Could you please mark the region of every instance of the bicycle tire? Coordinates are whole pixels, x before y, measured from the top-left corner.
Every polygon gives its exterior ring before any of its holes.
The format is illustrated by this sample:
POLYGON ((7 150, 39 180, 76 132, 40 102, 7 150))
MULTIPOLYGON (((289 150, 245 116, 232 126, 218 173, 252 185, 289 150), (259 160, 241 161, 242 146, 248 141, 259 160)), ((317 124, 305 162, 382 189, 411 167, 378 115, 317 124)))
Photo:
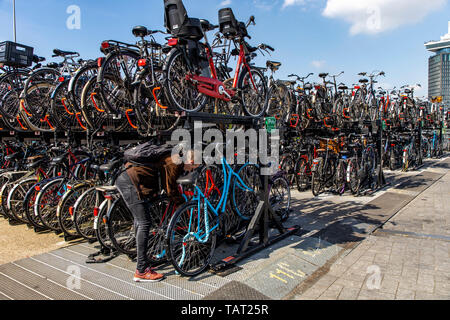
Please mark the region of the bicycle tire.
POLYGON ((296 173, 295 177, 297 189, 299 192, 303 192, 307 190, 309 187, 311 183, 309 176, 313 175, 312 174, 309 167, 308 162, 303 157, 301 160, 296 163, 296 167, 295 171, 296 173))
POLYGON ((240 96, 242 104, 243 109, 246 115, 257 118, 262 117, 266 112, 266 106, 267 91, 268 91, 266 82, 264 74, 256 68, 251 68, 251 75, 253 79, 253 82, 249 80, 250 74, 246 68, 244 68, 240 76, 238 83, 238 89, 240 92, 240 96), (254 92, 253 83, 255 84, 257 92, 254 92))
POLYGON ((270 190, 269 201, 275 213, 278 214, 282 222, 284 222, 288 220, 290 214, 291 204, 291 194, 289 181, 283 176, 279 176, 274 178, 271 182, 270 190))
MULTIPOLYGON (((195 213, 198 208, 198 202, 188 202, 177 209, 170 222, 167 231, 167 246, 170 261, 178 273, 183 276, 193 277, 202 273, 209 266, 214 254, 216 246, 216 232, 217 228, 213 229, 215 225, 209 226, 211 231, 208 234, 208 239, 205 243, 201 243, 190 235, 196 232, 206 232, 199 230, 199 226, 206 225, 205 217, 208 217, 210 223, 214 219, 209 210, 206 210, 206 215, 200 214, 200 220, 198 214, 195 213), (183 217, 187 212, 188 218, 183 217)), ((201 212, 203 213, 204 209, 200 208, 201 212)))
POLYGON ((62 231, 65 235, 72 236, 80 236, 77 231, 74 221, 73 216, 73 208, 77 198, 85 191, 91 187, 91 184, 85 183, 81 183, 71 187, 64 195, 59 202, 57 208, 57 215, 60 227, 62 231))
POLYGON ((34 214, 39 217, 40 220, 45 227, 51 230, 56 232, 60 232, 61 228, 59 224, 59 220, 57 216, 57 207, 60 201, 63 196, 64 190, 64 178, 53 180, 43 186, 37 196, 36 200, 34 204, 34 214))
POLYGON ((208 97, 200 93, 195 85, 190 81, 186 81, 186 75, 190 73, 190 70, 185 60, 183 53, 180 49, 176 48, 169 53, 163 69, 165 82, 164 83, 165 90, 164 91, 170 104, 169 107, 175 108, 183 112, 197 112, 203 109, 207 103, 208 97), (180 87, 176 87, 177 84, 180 87))
POLYGON ((15 218, 17 220, 23 223, 28 224, 29 222, 23 206, 25 196, 28 192, 38 181, 36 178, 28 178, 15 185, 11 190, 8 196, 7 204, 8 208, 11 213, 15 218))
POLYGON ((136 241, 134 231, 135 228, 133 216, 127 207, 122 198, 118 198, 111 206, 108 210, 106 228, 113 247, 118 251, 128 256, 135 256, 137 251, 136 246, 136 241))
POLYGON ((102 247, 112 250, 116 250, 115 249, 109 237, 107 230, 107 222, 108 204, 108 200, 105 199, 101 204, 99 207, 98 217, 94 217, 94 227, 96 238, 99 242, 102 247))
POLYGON ((240 168, 237 173, 242 180, 252 191, 243 187, 236 177, 234 177, 231 183, 232 189, 232 209, 244 220, 250 220, 254 214, 259 203, 259 191, 263 188, 259 173, 259 166, 247 163, 240 168))
POLYGON ((97 239, 94 226, 95 220, 94 210, 96 209, 97 215, 98 216, 99 209, 99 205, 104 202, 104 198, 103 193, 99 191, 94 187, 87 190, 79 197, 74 205, 74 210, 73 216, 74 224, 78 234, 82 236, 86 240, 91 242, 97 239))

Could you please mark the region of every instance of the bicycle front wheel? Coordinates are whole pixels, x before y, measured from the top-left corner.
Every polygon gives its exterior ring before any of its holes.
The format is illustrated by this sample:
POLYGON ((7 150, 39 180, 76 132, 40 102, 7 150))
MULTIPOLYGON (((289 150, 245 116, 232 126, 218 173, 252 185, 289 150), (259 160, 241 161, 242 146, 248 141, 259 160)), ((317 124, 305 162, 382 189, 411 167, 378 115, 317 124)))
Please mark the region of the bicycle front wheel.
POLYGON ((203 272, 209 265, 214 253, 216 245, 216 233, 219 225, 214 218, 210 211, 200 207, 200 210, 197 202, 191 202, 185 204, 178 209, 171 220, 167 232, 167 245, 169 257, 174 267, 178 273, 184 276, 195 276, 203 272))

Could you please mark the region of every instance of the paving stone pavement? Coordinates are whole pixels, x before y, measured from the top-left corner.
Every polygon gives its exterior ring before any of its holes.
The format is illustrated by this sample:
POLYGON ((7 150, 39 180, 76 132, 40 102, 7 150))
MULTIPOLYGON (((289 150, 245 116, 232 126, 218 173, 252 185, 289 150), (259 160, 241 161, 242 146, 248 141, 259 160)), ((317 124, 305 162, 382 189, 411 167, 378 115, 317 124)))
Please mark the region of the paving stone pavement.
POLYGON ((394 216, 380 229, 376 231, 359 244, 356 248, 346 255, 342 255, 335 263, 331 265, 328 272, 302 293, 296 295, 293 299, 304 300, 403 300, 450 300, 450 211, 449 207, 450 193, 450 173, 448 169, 448 164, 432 167, 435 172, 448 172, 444 176, 407 205, 394 216))

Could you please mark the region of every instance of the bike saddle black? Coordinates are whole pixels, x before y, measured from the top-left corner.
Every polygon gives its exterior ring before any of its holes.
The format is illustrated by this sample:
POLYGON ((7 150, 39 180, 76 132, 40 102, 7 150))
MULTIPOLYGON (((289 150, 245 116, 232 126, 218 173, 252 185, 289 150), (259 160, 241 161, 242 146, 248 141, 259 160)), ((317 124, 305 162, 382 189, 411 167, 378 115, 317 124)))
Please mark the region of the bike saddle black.
POLYGON ((148 35, 148 29, 144 26, 135 26, 132 30, 132 34, 136 37, 144 37, 148 35))
POLYGON ((363 83, 364 84, 369 82, 369 80, 367 79, 361 79, 360 78, 359 83, 363 83))
POLYGON ((27 164, 27 169, 36 169, 42 165, 42 164, 48 160, 47 157, 41 156, 36 156, 38 157, 33 157, 28 159, 32 161, 31 162, 27 164))
POLYGON ((325 78, 330 74, 326 73, 320 73, 319 76, 321 78, 325 78))
POLYGON ((63 163, 66 158, 67 154, 65 154, 65 155, 54 158, 51 161, 51 165, 57 165, 63 163))
POLYGON ((65 51, 58 49, 54 49, 53 51, 54 55, 64 57, 68 55, 76 55, 79 53, 75 52, 65 51))
POLYGON ((202 28, 205 32, 211 31, 219 27, 220 26, 212 25, 208 20, 204 19, 200 19, 200 23, 202 28))
POLYGON ((36 55, 34 55, 33 58, 33 62, 36 63, 42 62, 46 60, 46 58, 44 57, 40 57, 36 55))
POLYGON ((47 66, 49 68, 56 69, 60 66, 59 65, 58 63, 50 62, 52 63, 48 63, 47 66))
POLYGON ((340 90, 348 90, 349 88, 345 85, 341 85, 337 88, 340 90))

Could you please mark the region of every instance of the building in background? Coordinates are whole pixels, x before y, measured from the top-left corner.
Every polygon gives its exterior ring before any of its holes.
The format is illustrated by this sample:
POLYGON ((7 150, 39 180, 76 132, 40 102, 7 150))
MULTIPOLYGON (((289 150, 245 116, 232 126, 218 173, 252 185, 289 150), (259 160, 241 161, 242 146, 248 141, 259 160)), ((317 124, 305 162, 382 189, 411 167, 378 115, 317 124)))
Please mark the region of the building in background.
POLYGON ((450 108, 450 20, 448 23, 448 32, 446 35, 442 36, 440 41, 431 41, 424 44, 427 50, 435 54, 429 59, 428 95, 430 99, 441 96, 446 107, 450 108))

